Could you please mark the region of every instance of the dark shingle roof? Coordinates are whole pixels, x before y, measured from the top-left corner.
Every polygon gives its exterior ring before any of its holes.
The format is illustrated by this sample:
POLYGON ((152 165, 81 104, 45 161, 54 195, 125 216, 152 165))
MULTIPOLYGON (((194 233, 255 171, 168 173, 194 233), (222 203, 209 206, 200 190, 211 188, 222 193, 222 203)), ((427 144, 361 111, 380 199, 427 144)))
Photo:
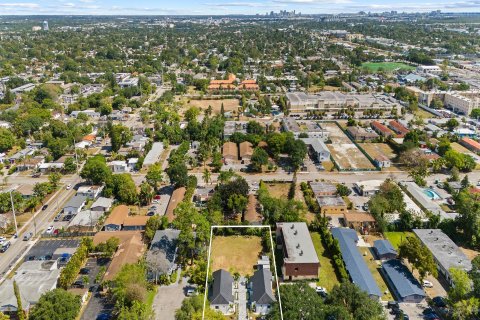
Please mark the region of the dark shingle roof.
POLYGON ((233 279, 229 272, 223 269, 220 269, 212 273, 213 278, 212 293, 211 291, 210 304, 228 304, 233 303, 233 296, 232 291, 233 279))
POLYGON ((71 207, 76 208, 80 208, 85 202, 87 198, 86 196, 74 195, 76 196, 72 197, 64 207, 64 208, 71 207))
POLYGON ((393 259, 387 261, 383 263, 383 269, 388 277, 395 288, 396 293, 402 298, 414 295, 426 296, 419 282, 414 277, 407 267, 398 260, 393 259))
POLYGON ((391 243, 387 240, 378 240, 374 241, 374 247, 379 255, 392 254, 397 254, 397 252, 393 247, 391 243))
POLYGON ((338 240, 343 259, 349 274, 353 282, 370 295, 381 297, 382 294, 358 249, 355 242, 355 241, 359 240, 355 230, 344 228, 332 228, 332 234, 334 238, 338 240))
POLYGON ((273 294, 271 285, 272 275, 271 271, 268 269, 260 269, 255 272, 251 279, 252 287, 252 295, 251 300, 259 304, 269 304, 274 302, 275 298, 273 294))
POLYGON ((169 229, 164 230, 157 230, 151 243, 151 245, 146 258, 148 262, 153 262, 157 270, 161 273, 168 273, 169 269, 172 267, 175 262, 175 258, 178 238, 181 230, 169 229))

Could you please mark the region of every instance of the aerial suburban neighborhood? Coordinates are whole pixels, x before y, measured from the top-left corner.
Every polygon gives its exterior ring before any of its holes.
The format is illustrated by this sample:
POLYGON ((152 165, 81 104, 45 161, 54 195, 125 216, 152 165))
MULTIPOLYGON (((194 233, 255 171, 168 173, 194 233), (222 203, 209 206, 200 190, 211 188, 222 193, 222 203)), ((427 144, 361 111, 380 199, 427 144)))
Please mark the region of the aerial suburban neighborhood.
POLYGON ((217 2, 224 10, 198 14, 186 11, 110 11, 90 0, 62 4, 62 10, 39 16, 51 7, 35 3, 0 3, 0 320, 128 320, 381 320, 480 320, 480 12, 476 1, 411 9, 384 11, 391 2, 364 10, 358 1, 337 1, 347 13, 333 11, 321 0, 327 14, 310 7, 316 1, 262 1, 250 3, 248 14, 238 10, 247 4, 217 2))

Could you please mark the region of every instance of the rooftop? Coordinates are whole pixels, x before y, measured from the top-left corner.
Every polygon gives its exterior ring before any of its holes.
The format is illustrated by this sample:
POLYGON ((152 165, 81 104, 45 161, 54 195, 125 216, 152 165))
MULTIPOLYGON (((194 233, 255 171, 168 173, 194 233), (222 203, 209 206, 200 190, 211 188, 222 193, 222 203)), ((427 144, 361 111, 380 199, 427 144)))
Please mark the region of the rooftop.
POLYGON ((283 242, 287 255, 284 259, 289 262, 302 263, 319 263, 318 257, 312 242, 306 223, 302 222, 284 222, 282 223, 277 223, 277 229, 280 228, 283 236, 283 242))
POLYGON ((381 297, 382 294, 358 249, 356 243, 358 241, 358 237, 356 231, 352 229, 342 228, 332 228, 331 231, 333 236, 339 243, 343 260, 353 283, 359 286, 364 291, 371 295, 381 297))
POLYGON ((471 262, 455 243, 444 233, 439 229, 413 229, 413 231, 417 236, 428 248, 437 261, 445 270, 449 270, 451 268, 458 268, 466 271, 470 271, 472 267, 471 262))
POLYGON ((382 267, 384 271, 388 277, 395 288, 396 294, 403 298, 413 295, 425 296, 425 293, 422 287, 416 278, 412 274, 405 265, 403 265, 400 261, 395 259, 391 259, 383 263, 382 267))
POLYGON ((334 196, 336 197, 317 197, 316 200, 320 207, 327 206, 346 206, 346 204, 343 198, 339 196, 334 196))
POLYGON ((234 300, 232 292, 233 278, 229 272, 223 269, 219 269, 212 273, 213 278, 212 291, 211 289, 210 302, 212 304, 231 304, 234 300))

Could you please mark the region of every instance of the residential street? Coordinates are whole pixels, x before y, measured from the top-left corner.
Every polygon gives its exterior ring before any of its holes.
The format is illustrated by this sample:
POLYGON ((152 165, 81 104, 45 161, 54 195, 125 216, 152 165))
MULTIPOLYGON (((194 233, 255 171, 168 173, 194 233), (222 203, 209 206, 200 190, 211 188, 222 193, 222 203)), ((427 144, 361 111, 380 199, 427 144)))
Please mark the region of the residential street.
MULTIPOLYGON (((66 191, 65 187, 61 187, 54 196, 53 196, 45 203, 50 206, 44 211, 38 210, 30 221, 18 230, 18 239, 10 239, 11 243, 11 247, 4 253, 0 253, 0 276, 1 274, 0 282, 2 282, 9 269, 13 268, 18 260, 28 251, 27 249, 35 242, 34 238, 29 241, 23 241, 23 233, 30 232, 39 234, 50 225, 54 216, 75 193, 76 191, 72 188, 66 191)), ((26 177, 11 177, 9 180, 10 183, 28 183, 32 184, 40 181, 36 178, 26 177), (26 181, 24 182, 16 182, 18 181, 26 181)), ((62 181, 66 184, 70 183, 73 185, 81 181, 81 177, 74 175, 62 181)))

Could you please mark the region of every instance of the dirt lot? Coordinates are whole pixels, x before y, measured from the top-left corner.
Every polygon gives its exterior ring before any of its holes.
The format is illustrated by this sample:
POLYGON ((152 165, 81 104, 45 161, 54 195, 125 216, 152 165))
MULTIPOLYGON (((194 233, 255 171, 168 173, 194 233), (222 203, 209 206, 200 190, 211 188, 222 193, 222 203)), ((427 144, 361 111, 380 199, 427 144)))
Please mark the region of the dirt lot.
MULTIPOLYGON (((359 145, 374 159, 378 156, 384 155, 385 156, 391 160, 395 158, 397 156, 396 155, 393 150, 388 144, 384 143, 360 143, 359 145)), ((388 168, 384 168, 387 169, 393 169, 395 170, 399 169, 392 165, 392 167, 388 168)))
POLYGON ((341 169, 347 170, 350 169, 374 169, 374 166, 352 142, 341 130, 336 124, 332 123, 326 123, 322 125, 330 132, 330 139, 333 143, 327 145, 330 151, 332 156, 335 160, 341 169))
POLYGON ((223 103, 225 112, 226 111, 237 111, 239 106, 239 102, 238 99, 223 99, 219 100, 189 100, 191 101, 185 105, 188 106, 184 109, 187 110, 189 106, 195 106, 203 110, 207 109, 209 105, 211 106, 214 114, 219 114, 220 112, 222 103, 223 103))
POLYGON ((215 271, 219 269, 224 269, 232 273, 237 272, 244 276, 249 275, 253 275, 254 268, 262 251, 261 238, 257 236, 215 236, 212 241, 211 256, 211 270, 215 271))

